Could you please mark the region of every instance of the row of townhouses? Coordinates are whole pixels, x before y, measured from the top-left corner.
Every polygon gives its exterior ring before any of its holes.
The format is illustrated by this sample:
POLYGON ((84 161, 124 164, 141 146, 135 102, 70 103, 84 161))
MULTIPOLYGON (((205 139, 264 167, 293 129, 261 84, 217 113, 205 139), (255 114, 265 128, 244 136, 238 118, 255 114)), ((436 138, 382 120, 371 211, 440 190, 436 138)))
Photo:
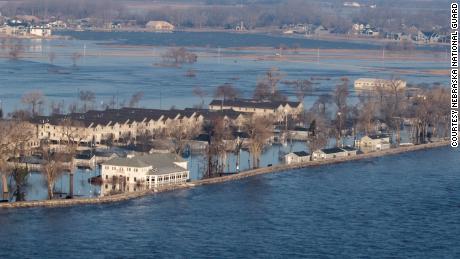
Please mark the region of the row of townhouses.
POLYGON ((69 141, 85 144, 99 145, 111 141, 115 143, 130 139, 134 139, 143 134, 164 133, 166 129, 179 128, 186 130, 202 128, 204 122, 212 119, 217 116, 222 116, 228 126, 232 126, 238 128, 242 126, 248 118, 248 114, 259 116, 272 116, 280 121, 289 116, 294 117, 299 115, 303 110, 302 104, 297 102, 258 102, 246 99, 242 100, 212 100, 208 110, 202 109, 166 110, 133 108, 111 109, 101 111, 93 110, 83 113, 74 113, 63 115, 37 116, 29 121, 35 126, 37 139, 50 141, 56 144, 69 141))

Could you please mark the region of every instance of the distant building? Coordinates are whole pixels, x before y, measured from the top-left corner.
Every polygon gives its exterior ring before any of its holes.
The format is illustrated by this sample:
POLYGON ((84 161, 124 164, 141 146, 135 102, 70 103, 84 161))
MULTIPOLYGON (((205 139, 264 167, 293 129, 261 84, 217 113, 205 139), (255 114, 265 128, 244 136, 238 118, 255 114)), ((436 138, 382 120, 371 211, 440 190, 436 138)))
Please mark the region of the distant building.
POLYGON ((388 80, 372 78, 360 78, 356 80, 355 79, 354 86, 356 90, 377 90, 381 88, 388 90, 392 90, 396 87, 399 89, 405 89, 406 87, 406 81, 402 80, 388 80))
POLYGON ((361 138, 362 139, 356 141, 356 145, 361 151, 365 152, 369 152, 383 150, 390 149, 390 140, 389 136, 383 135, 368 135, 370 136, 365 136, 361 138))
POLYGON ((39 37, 50 37, 52 34, 51 28, 48 26, 31 26, 29 29, 30 36, 31 35, 39 37))
POLYGON ((181 184, 186 182, 189 178, 189 173, 187 161, 175 154, 161 154, 156 153, 152 154, 143 154, 129 155, 124 158, 114 158, 102 164, 102 173, 101 173, 103 181, 108 182, 123 179, 123 181, 129 184, 144 184, 149 188, 157 187, 167 185, 181 184))
POLYGON ((426 44, 432 43, 436 43, 440 42, 442 38, 438 33, 434 32, 428 32, 418 31, 417 36, 416 34, 415 39, 417 42, 428 43, 426 44))
POLYGON ((377 28, 373 27, 372 26, 368 24, 366 25, 356 23, 358 24, 353 24, 352 29, 352 33, 356 35, 360 35, 376 37, 380 35, 380 34, 377 28))
POLYGON ((175 26, 168 22, 164 21, 150 21, 146 24, 146 28, 149 29, 156 31, 173 31, 175 28, 175 26))
POLYGON ((245 26, 243 21, 241 21, 240 24, 235 27, 235 30, 238 31, 247 31, 247 28, 245 26))
POLYGON ((345 2, 344 1, 343 6, 348 7, 353 7, 357 8, 361 7, 361 4, 357 2, 345 2))
POLYGON ((301 163, 310 161, 310 154, 304 151, 299 151, 301 152, 292 152, 288 154, 287 153, 284 157, 285 164, 301 163))
POLYGON ((314 34, 319 36, 323 36, 331 34, 330 33, 330 31, 325 27, 321 25, 320 25, 314 30, 314 34))

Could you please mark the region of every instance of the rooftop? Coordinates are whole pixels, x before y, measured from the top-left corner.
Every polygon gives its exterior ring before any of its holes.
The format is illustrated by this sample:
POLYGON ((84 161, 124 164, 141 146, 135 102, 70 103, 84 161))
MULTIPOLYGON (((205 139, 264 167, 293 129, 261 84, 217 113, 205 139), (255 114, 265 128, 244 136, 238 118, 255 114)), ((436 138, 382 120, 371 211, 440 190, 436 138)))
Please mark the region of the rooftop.
POLYGON ((300 102, 280 101, 261 101, 253 99, 235 99, 231 100, 218 100, 212 100, 210 104, 210 105, 215 106, 219 106, 223 104, 225 106, 245 107, 249 108, 270 109, 275 109, 279 107, 280 106, 284 106, 288 105, 292 107, 298 107, 300 104, 300 102))
POLYGON ((321 151, 327 154, 332 154, 337 153, 344 152, 344 150, 340 148, 336 147, 333 148, 321 149, 321 151))
POLYGON ((300 151, 296 152, 292 152, 299 157, 305 157, 310 155, 310 154, 304 151, 300 151))

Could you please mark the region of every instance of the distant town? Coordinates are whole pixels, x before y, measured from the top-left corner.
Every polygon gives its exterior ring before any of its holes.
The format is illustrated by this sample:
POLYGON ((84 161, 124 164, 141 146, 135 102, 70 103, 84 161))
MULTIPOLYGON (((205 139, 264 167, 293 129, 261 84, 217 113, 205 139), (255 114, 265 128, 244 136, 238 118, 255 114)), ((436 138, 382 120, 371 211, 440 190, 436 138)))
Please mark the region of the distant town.
POLYGON ((118 2, 107 1, 107 5, 103 7, 99 5, 90 3, 80 4, 73 15, 59 15, 61 6, 57 4, 52 8, 38 4, 30 7, 27 2, 20 4, 7 3, 4 7, 4 12, 0 12, 0 35, 20 37, 37 37, 44 38, 51 37, 53 31, 64 30, 84 31, 88 30, 97 31, 135 31, 168 32, 188 30, 216 30, 255 33, 263 32, 288 36, 315 38, 324 38, 346 40, 382 40, 388 42, 387 49, 400 50, 412 49, 414 44, 437 44, 448 43, 450 39, 448 32, 449 28, 445 26, 446 22, 436 17, 436 12, 425 13, 423 9, 413 11, 406 13, 394 13, 389 6, 356 2, 344 2, 340 5, 326 4, 309 4, 305 6, 299 6, 293 1, 289 1, 277 9, 271 10, 275 7, 264 9, 264 4, 253 4, 249 3, 235 6, 225 5, 199 5, 189 9, 184 4, 184 8, 177 8, 173 11, 167 8, 161 9, 144 10, 143 16, 139 10, 130 14, 130 8, 118 2), (274 14, 283 15, 289 10, 293 10, 292 15, 283 19, 271 20, 267 17, 274 14), (250 19, 243 15, 247 12, 251 13, 253 7, 261 8, 259 14, 250 19), (391 12, 393 19, 382 22, 384 16, 391 12), (434 16, 432 20, 416 18, 424 15, 434 16), (212 9, 216 15, 204 17, 212 9), (331 19, 331 12, 336 12, 337 18, 331 19), (304 16, 300 14, 299 10, 304 10, 304 16), (100 8, 108 8, 104 13, 100 8))

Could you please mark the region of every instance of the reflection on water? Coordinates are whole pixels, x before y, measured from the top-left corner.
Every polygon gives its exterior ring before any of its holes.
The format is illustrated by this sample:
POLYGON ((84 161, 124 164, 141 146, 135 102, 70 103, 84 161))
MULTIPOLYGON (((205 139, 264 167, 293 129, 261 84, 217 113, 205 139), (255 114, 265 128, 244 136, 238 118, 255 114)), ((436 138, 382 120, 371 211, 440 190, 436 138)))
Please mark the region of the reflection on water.
MULTIPOLYGON (((145 189, 145 185, 128 185, 121 182, 110 183, 108 182, 101 182, 100 175, 100 165, 93 168, 77 168, 74 172, 74 197, 95 197, 137 191, 145 189)), ((9 190, 8 199, 11 201, 28 200, 42 200, 47 199, 47 189, 45 181, 42 175, 38 172, 27 172, 22 179, 20 187, 18 189, 12 176, 9 179, 9 190)), ((260 166, 276 165, 282 162, 280 154, 288 153, 294 151, 301 151, 306 149, 306 144, 303 142, 294 141, 285 143, 285 145, 274 145, 266 149, 261 157, 260 166)), ((237 163, 241 172, 251 168, 250 156, 247 150, 242 150, 240 154, 239 164, 235 153, 228 153, 227 158, 227 162, 224 168, 224 173, 232 173, 237 172, 237 163)), ((192 154, 186 159, 190 170, 190 180, 197 180, 202 178, 206 163, 204 155, 199 154, 192 154)), ((54 193, 56 198, 63 199, 69 195, 69 173, 65 173, 56 181, 54 193)), ((351 143, 351 138, 347 143, 351 143)))

